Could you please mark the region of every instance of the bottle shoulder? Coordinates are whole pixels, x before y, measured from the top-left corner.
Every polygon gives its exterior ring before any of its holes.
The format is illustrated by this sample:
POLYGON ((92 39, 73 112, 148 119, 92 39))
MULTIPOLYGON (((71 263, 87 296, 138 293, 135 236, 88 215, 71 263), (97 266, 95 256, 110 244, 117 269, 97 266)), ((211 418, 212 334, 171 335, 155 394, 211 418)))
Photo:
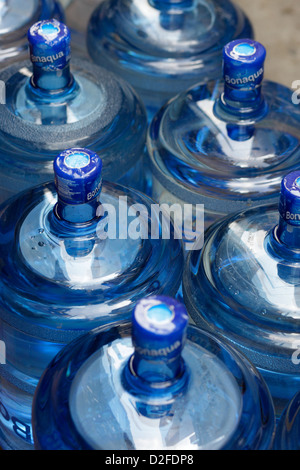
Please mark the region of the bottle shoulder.
POLYGON ((32 72, 31 63, 27 61, 12 65, 0 73, 0 79, 6 83, 7 105, 0 105, 0 150, 4 164, 10 172, 12 158, 19 168, 36 173, 36 163, 51 167, 53 159, 62 149, 72 146, 88 147, 100 153, 104 163, 106 176, 111 179, 114 174, 123 175, 135 164, 142 154, 145 143, 147 124, 147 118, 144 106, 132 88, 121 79, 116 78, 113 74, 87 61, 73 59, 71 69, 74 74, 77 84, 67 96, 60 97, 57 103, 52 100, 39 100, 39 104, 26 92, 32 72), (124 159, 124 141, 128 142, 124 159))
POLYGON ((297 166, 299 155, 299 131, 300 107, 293 104, 291 90, 277 83, 265 81, 262 87, 262 93, 264 97, 267 111, 263 118, 258 120, 244 121, 238 114, 227 121, 218 117, 215 107, 222 96, 224 85, 224 81, 212 81, 207 84, 200 84, 179 95, 169 102, 153 119, 149 133, 148 146, 153 170, 159 178, 168 180, 167 184, 179 190, 190 192, 195 198, 199 195, 217 200, 220 204, 225 200, 236 205, 236 210, 246 207, 248 201, 263 201, 274 196, 278 192, 282 176, 297 166))
POLYGON ((299 256, 285 256, 274 248, 273 235, 279 220, 278 205, 271 205, 257 207, 231 216, 214 225, 205 234, 205 245, 200 253, 192 254, 189 258, 184 275, 184 294, 188 304, 188 309, 195 321, 204 321, 209 328, 217 323, 219 328, 230 340, 267 355, 276 354, 279 365, 281 358, 287 357, 291 368, 295 368, 291 359, 299 333, 299 277, 300 269, 299 256))
POLYGON ((121 116, 127 115, 127 118, 134 118, 136 113, 143 128, 143 117, 145 120, 145 112, 143 106, 132 88, 126 83, 111 73, 85 60, 75 58, 72 62, 72 70, 76 85, 63 94, 45 96, 37 91, 33 92, 29 84, 32 73, 32 67, 29 61, 16 64, 7 68, 0 74, 0 78, 7 84, 7 104, 0 109, 1 115, 0 130, 15 139, 25 140, 24 129, 31 132, 27 140, 42 142, 43 137, 48 136, 49 142, 53 136, 59 137, 59 127, 67 139, 69 132, 71 138, 82 129, 81 135, 86 135, 87 127, 94 126, 89 129, 89 135, 94 136, 104 133, 105 128, 116 127, 121 116), (52 121, 46 118, 52 112, 53 116, 52 121), (92 107, 91 100, 94 100, 94 111, 92 107), (57 109, 54 114, 53 109, 54 105, 57 109), (42 135, 39 141, 37 135, 42 135), (13 125, 16 127, 14 132, 13 125))
POLYGON ((151 200, 138 192, 105 182, 101 196, 101 210, 105 210, 104 215, 89 225, 71 227, 54 224, 52 220, 56 197, 53 185, 46 184, 12 199, 2 207, 1 218, 1 242, 0 255, 3 269, 1 279, 2 297, 7 304, 2 313, 15 309, 15 315, 11 313, 9 321, 25 320, 30 324, 53 325, 58 321, 62 324, 69 324, 69 329, 90 329, 92 324, 98 325, 130 314, 132 306, 144 293, 174 291, 175 296, 181 280, 183 257, 181 242, 174 238, 173 225, 170 230, 170 240, 165 240, 159 236, 154 240, 150 239, 148 233, 153 228, 160 233, 160 223, 158 218, 149 220, 151 213, 151 200), (131 208, 138 203, 136 212, 131 208), (129 218, 124 221, 124 216, 127 212, 129 218), (140 236, 138 231, 144 230, 140 236), (137 231, 132 235, 135 227, 137 231))
POLYGON ((88 32, 88 41, 91 54, 95 60, 101 61, 101 53, 107 54, 108 49, 113 56, 109 59, 117 60, 121 57, 125 68, 131 69, 144 68, 144 73, 161 74, 162 63, 168 62, 168 70, 164 71, 167 75, 180 74, 194 75, 205 62, 209 67, 209 62, 214 61, 220 62, 219 54, 222 48, 226 43, 237 37, 251 37, 253 33, 249 22, 241 10, 234 6, 231 2, 219 0, 213 4, 208 2, 193 1, 191 7, 184 9, 162 9, 156 8, 147 0, 132 0, 128 1, 105 1, 95 11, 90 20, 88 32))
POLYGON ((299 450, 299 441, 300 419, 299 409, 300 399, 300 395, 298 392, 290 402, 282 414, 276 430, 276 434, 274 442, 274 450, 299 450))
MULTIPOLYGON (((69 382, 62 380, 59 385, 68 403, 68 423, 64 428, 60 445, 68 446, 64 437, 71 433, 78 436, 74 446, 81 445, 85 448, 124 450, 131 448, 135 449, 190 450, 243 447, 250 434, 243 434, 247 404, 254 409, 261 400, 264 393, 260 378, 249 368, 249 364, 226 345, 222 345, 219 341, 195 327, 189 327, 184 355, 184 361, 190 372, 190 380, 186 388, 176 395, 162 390, 152 394, 138 394, 124 386, 123 372, 133 352, 130 323, 94 331, 88 341, 90 346, 86 355, 82 350, 82 341, 77 341, 76 348, 84 354, 71 354, 70 348, 65 349, 60 365, 64 367, 68 358, 71 374, 69 382), (246 406, 241 386, 241 376, 248 400, 246 406), (109 427, 111 433, 102 433, 108 422, 115 424, 109 427), (95 400, 95 396, 102 396, 102 400, 95 400), (109 368, 110 374, 105 373, 109 368), (209 425, 210 432, 206 433, 209 425)), ((272 439, 273 427, 272 405, 266 400, 263 412, 265 416, 268 430, 260 443, 248 442, 249 446, 255 445, 268 448, 272 439)), ((56 406, 49 399, 52 380, 56 374, 56 368, 47 371, 49 388, 45 393, 37 394, 34 413, 39 414, 38 399, 46 399, 46 410, 56 413, 56 406)), ((45 445, 51 445, 51 435, 42 433, 38 436, 45 445)), ((259 429, 252 429, 255 436, 259 429)))

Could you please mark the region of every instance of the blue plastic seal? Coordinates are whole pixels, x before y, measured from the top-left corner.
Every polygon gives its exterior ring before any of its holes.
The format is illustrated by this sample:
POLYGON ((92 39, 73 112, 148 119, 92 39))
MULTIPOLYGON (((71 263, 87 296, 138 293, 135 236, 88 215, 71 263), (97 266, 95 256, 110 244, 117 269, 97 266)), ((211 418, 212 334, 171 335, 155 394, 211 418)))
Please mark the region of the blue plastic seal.
POLYGON ((138 303, 133 313, 132 326, 132 334, 133 342, 136 352, 142 357, 148 360, 168 360, 181 354, 185 342, 188 323, 188 317, 185 306, 177 301, 171 298, 163 296, 154 296, 142 300, 138 303))
POLYGON ((95 153, 87 149, 73 148, 63 152, 57 156, 54 162, 55 183, 59 199, 65 203, 75 205, 90 202, 100 195, 102 184, 102 159, 95 153))
POLYGON ((28 31, 28 38, 30 50, 30 57, 33 64, 45 70, 52 71, 58 71, 64 69, 70 60, 71 54, 70 43, 71 37, 70 32, 66 25, 54 19, 36 22, 28 31))
POLYGON ((262 44, 250 39, 239 39, 231 42, 224 47, 223 52, 223 73, 226 84, 231 87, 237 89, 252 89, 261 85, 264 74, 264 64, 266 57, 266 50, 262 44))
POLYGON ((149 0, 150 5, 159 10, 178 9, 192 8, 193 6, 193 0, 149 0))
POLYGON ((300 170, 292 172, 283 178, 281 186, 281 190, 279 206, 279 211, 281 216, 287 223, 291 225, 300 226, 300 170))

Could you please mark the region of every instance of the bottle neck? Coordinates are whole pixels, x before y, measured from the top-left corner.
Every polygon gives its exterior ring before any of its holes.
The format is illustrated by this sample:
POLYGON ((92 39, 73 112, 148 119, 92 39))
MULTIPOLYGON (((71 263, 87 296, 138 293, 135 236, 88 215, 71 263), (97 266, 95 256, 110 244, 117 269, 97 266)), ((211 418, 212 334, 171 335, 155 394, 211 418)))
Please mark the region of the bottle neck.
POLYGON ((298 226, 297 224, 293 225, 287 222, 280 216, 279 224, 275 232, 275 235, 278 241, 290 250, 296 250, 300 252, 300 220, 298 226))
POLYGON ((61 93, 65 93, 71 90, 74 86, 74 79, 71 73, 69 64, 61 70, 57 71, 47 71, 40 67, 33 65, 33 74, 31 80, 31 84, 34 88, 46 93, 51 94, 61 93))
POLYGON ((224 91, 219 98, 215 101, 214 108, 214 113, 217 119, 227 123, 227 130, 229 138, 235 141, 247 141, 253 137, 255 130, 255 123, 263 119, 266 115, 268 111, 268 106, 264 98, 261 85, 253 90, 241 90, 233 89, 230 85, 225 82, 224 91))
POLYGON ((178 395, 183 395, 188 389, 188 385, 190 377, 189 371, 182 360, 181 356, 171 363, 165 363, 162 361, 146 361, 134 354, 129 361, 122 373, 122 382, 125 389, 128 393, 134 397, 139 397, 135 403, 139 414, 149 419, 161 419, 168 415, 171 411, 174 401, 178 395))
POLYGON ((242 120, 253 120, 257 121, 263 118, 267 111, 267 106, 262 91, 262 84, 252 89, 237 89, 231 86, 225 80, 224 91, 218 101, 218 108, 217 112, 222 116, 224 120, 242 120))
POLYGON ((139 379, 145 383, 149 384, 149 386, 154 385, 174 382, 182 373, 183 366, 183 362, 181 354, 173 358, 168 360, 159 359, 146 359, 143 354, 141 356, 136 350, 130 361, 129 367, 132 374, 138 379, 139 379))
POLYGON ((73 224, 85 224, 92 223, 100 217, 101 207, 100 198, 100 194, 91 201, 84 204, 79 204, 73 205, 64 203, 63 201, 59 199, 54 209, 54 215, 57 220, 68 223, 73 224))

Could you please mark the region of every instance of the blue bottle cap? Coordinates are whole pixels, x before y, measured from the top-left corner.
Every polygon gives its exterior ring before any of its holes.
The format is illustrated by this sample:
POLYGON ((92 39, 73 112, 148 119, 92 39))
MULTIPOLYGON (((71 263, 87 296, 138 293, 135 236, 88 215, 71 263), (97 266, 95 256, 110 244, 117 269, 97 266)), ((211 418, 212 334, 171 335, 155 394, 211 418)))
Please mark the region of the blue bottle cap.
POLYGON ((54 162, 55 183, 59 199, 65 203, 74 205, 87 203, 97 198, 101 190, 102 182, 102 160, 97 154, 87 149, 75 148, 66 150, 57 156, 54 162))
POLYGON ((148 360, 168 360, 179 355, 183 349, 186 337, 186 332, 188 324, 188 317, 185 306, 172 298, 162 296, 154 296, 142 300, 138 303, 133 313, 132 330, 133 343, 136 351, 140 356, 148 360))
POLYGON ((28 38, 30 49, 30 56, 33 64, 48 71, 56 71, 64 69, 69 61, 71 56, 70 43, 71 37, 69 29, 62 23, 54 19, 36 22, 28 31, 28 38))
POLYGON ((239 39, 231 42, 224 47, 223 52, 223 73, 226 84, 235 89, 243 89, 248 90, 258 87, 262 82, 264 74, 264 64, 266 57, 266 50, 262 44, 250 39, 239 39))
POLYGON ((300 170, 292 172, 283 178, 281 186, 281 190, 279 206, 279 211, 281 216, 289 225, 300 226, 300 170))

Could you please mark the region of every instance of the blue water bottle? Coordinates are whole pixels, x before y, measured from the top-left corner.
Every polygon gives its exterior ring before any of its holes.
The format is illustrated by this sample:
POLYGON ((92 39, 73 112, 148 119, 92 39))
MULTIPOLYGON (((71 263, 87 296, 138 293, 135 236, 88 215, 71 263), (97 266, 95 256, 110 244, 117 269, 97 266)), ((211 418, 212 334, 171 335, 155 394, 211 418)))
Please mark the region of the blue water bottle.
POLYGON ((300 288, 300 170, 288 174, 283 178, 279 204, 263 205, 231 215, 210 227, 205 235, 205 244, 201 252, 194 252, 189 255, 183 279, 183 293, 188 311, 196 324, 211 331, 218 332, 246 355, 261 372, 272 394, 278 418, 291 399, 300 388, 299 360, 300 338, 300 304, 299 300, 300 288))
POLYGON ((281 416, 277 426, 276 433, 273 450, 278 450, 282 451, 291 450, 295 451, 300 449, 300 392, 298 392, 289 403, 284 411, 281 416))
POLYGON ((207 229, 212 223, 229 214, 255 205, 276 202, 280 189, 281 179, 289 172, 298 168, 300 156, 300 107, 293 103, 293 91, 279 84, 263 79, 266 51, 262 44, 249 39, 233 41, 225 46, 223 53, 223 81, 210 81, 207 85, 199 84, 173 99, 156 115, 151 125, 148 142, 148 149, 153 177, 152 186, 152 196, 160 202, 169 204, 175 201, 184 204, 203 205, 204 225, 207 229))
POLYGON ((229 0, 106 0, 101 2, 91 17, 88 29, 87 42, 89 54, 96 63, 120 75, 135 87, 147 107, 149 118, 169 99, 197 82, 221 77, 222 49, 225 44, 234 39, 242 37, 252 37, 253 33, 250 23, 242 11, 229 0))
POLYGON ((1 0, 0 3, 0 68, 3 68, 16 61, 26 59, 28 56, 27 30, 33 23, 42 20, 53 18, 63 21, 64 17, 63 10, 60 2, 55 0, 26 0, 26 7, 23 0, 1 0))
POLYGON ((251 364, 239 353, 218 338, 188 324, 188 316, 184 306, 171 298, 163 296, 153 296, 139 302, 134 311, 132 321, 95 330, 67 346, 52 362, 43 375, 36 392, 33 407, 33 423, 35 448, 46 450, 120 450, 183 451, 229 449, 268 449, 272 444, 275 423, 273 406, 269 392, 260 376, 251 364))
POLYGON ((176 295, 182 279, 183 262, 182 243, 175 236, 173 225, 169 223, 169 238, 163 237, 163 227, 171 221, 164 214, 153 209, 154 202, 140 192, 102 180, 102 161, 95 153, 87 149, 75 148, 63 152, 54 160, 55 184, 48 183, 22 193, 1 206, 0 215, 0 340, 6 351, 6 363, 0 365, 0 445, 5 448, 20 449, 32 449, 31 410, 32 398, 39 378, 48 364, 61 348, 72 340, 96 327, 131 318, 132 309, 139 299, 158 294, 176 295))
POLYGON ((53 179, 53 160, 62 149, 78 146, 101 152, 104 177, 112 181, 122 182, 125 186, 143 187, 143 156, 147 124, 146 113, 143 105, 130 86, 120 79, 90 62, 79 59, 71 59, 70 31, 66 26, 56 20, 49 20, 35 23, 29 30, 28 34, 31 62, 20 62, 11 66, 0 73, 0 78, 6 85, 6 104, 0 105, 0 155, 1 159, 0 180, 0 202, 18 192, 53 179))

